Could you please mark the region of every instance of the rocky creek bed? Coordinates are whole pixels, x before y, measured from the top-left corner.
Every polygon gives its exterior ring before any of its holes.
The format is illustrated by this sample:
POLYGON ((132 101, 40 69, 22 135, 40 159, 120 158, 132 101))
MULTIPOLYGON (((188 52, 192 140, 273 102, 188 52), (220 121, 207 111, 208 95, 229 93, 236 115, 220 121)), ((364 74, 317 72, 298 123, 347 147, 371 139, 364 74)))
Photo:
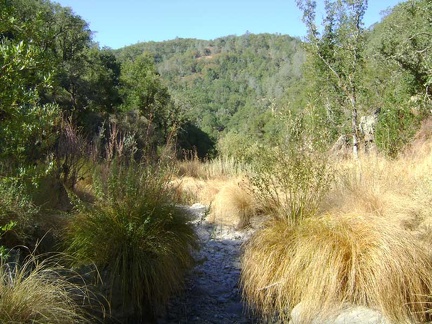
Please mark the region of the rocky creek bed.
MULTIPOLYGON (((199 238, 200 250, 193 253, 196 265, 187 276, 184 290, 170 300, 165 315, 158 319, 157 324, 181 324, 192 323, 234 324, 263 323, 263 321, 253 316, 246 308, 242 302, 241 293, 241 288, 239 284, 241 268, 240 260, 242 245, 253 233, 253 229, 236 231, 233 226, 223 226, 212 224, 206 220, 207 206, 196 204, 189 208, 192 215, 192 223, 199 238)), ((360 306, 347 305, 343 309, 334 314, 331 318, 324 318, 313 320, 312 324, 391 324, 379 311, 360 306)), ((301 324, 300 314, 305 311, 301 302, 292 310, 290 324, 301 324)), ((270 323, 281 324, 280 320, 276 318, 270 323)))
POLYGON ((257 323, 246 309, 242 302, 239 283, 241 267, 240 262, 241 247, 243 243, 251 234, 252 230, 236 231, 233 226, 224 226, 211 224, 205 218, 207 208, 201 204, 196 204, 189 208, 193 216, 192 223, 198 235, 201 249, 194 253, 196 265, 187 276, 184 291, 170 300, 165 315, 157 320, 159 324, 190 323, 257 323))

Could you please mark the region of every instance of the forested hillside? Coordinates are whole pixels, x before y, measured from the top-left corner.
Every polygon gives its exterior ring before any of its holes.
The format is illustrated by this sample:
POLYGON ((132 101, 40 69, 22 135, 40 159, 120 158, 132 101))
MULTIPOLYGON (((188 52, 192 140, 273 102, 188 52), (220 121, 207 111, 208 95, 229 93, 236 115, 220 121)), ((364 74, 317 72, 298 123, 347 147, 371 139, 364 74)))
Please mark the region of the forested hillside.
MULTIPOLYGON (((247 33, 241 36, 229 36, 210 41, 191 39, 179 39, 163 42, 139 43, 114 52, 120 63, 130 60, 145 52, 153 57, 158 71, 171 95, 188 122, 210 136, 211 140, 218 141, 219 152, 231 154, 233 150, 244 151, 244 147, 259 143, 267 145, 284 139, 293 127, 292 122, 301 123, 302 130, 313 134, 308 136, 325 138, 323 145, 328 148, 341 136, 349 137, 353 130, 350 103, 355 101, 356 121, 356 131, 361 142, 364 136, 359 129, 360 120, 381 112, 375 130, 375 144, 386 154, 396 156, 400 148, 407 143, 417 128, 421 119, 427 116, 427 107, 430 103, 430 28, 428 24, 430 5, 426 0, 413 3, 403 3, 388 11, 382 21, 367 29, 361 23, 366 6, 352 9, 332 6, 322 23, 325 27, 322 35, 316 34, 317 22, 308 25, 310 33, 305 42, 285 35, 255 35, 247 33), (360 22, 358 26, 353 25, 355 19, 360 22)), ((201 154, 207 150, 200 147, 201 154)))
POLYGON ((279 105, 282 99, 288 100, 290 91, 300 81, 302 64, 305 60, 305 54, 300 40, 284 35, 261 34, 257 35, 247 33, 241 36, 229 36, 210 41, 190 39, 179 39, 157 43, 141 43, 119 50, 116 54, 120 62, 136 57, 140 53, 147 52, 153 55, 159 72, 170 92, 189 120, 209 135, 215 140, 221 137, 229 131, 240 132, 257 140, 269 140, 277 130, 275 125, 269 125, 269 111, 279 105))

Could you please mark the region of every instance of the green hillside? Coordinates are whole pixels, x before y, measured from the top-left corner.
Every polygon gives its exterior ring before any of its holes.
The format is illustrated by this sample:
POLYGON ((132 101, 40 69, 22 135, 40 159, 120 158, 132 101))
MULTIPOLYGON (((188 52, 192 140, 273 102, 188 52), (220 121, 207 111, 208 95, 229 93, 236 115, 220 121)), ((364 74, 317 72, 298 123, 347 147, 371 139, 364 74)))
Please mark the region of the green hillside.
POLYGON ((179 39, 163 42, 152 42, 135 44, 117 51, 116 55, 120 62, 133 58, 142 53, 149 53, 153 55, 158 70, 173 97, 188 120, 215 139, 220 138, 230 131, 239 132, 257 139, 268 139, 276 129, 269 125, 269 111, 284 100, 288 100, 289 94, 302 77, 301 68, 306 56, 300 40, 286 35, 262 34, 246 34, 241 36, 229 36, 210 41, 190 39, 179 39))

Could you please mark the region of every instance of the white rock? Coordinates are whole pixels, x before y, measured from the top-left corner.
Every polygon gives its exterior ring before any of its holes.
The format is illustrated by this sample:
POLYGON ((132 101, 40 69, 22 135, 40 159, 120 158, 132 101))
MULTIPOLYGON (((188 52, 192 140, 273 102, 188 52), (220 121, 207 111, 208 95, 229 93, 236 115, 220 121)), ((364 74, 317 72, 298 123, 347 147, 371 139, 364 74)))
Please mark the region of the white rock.
POLYGON ((390 324, 390 321, 387 320, 381 312, 368 308, 361 306, 353 306, 341 312, 332 323, 337 324, 342 324, 346 323, 355 324, 390 324))
MULTIPOLYGON (((392 324, 388 319, 387 320, 381 312, 362 306, 357 306, 353 305, 346 307, 335 314, 326 318, 321 317, 318 315, 316 319, 313 320, 311 324, 392 324)), ((304 324, 301 318, 301 314, 304 312, 302 303, 300 303, 294 307, 291 313, 291 317, 290 324, 304 324)))

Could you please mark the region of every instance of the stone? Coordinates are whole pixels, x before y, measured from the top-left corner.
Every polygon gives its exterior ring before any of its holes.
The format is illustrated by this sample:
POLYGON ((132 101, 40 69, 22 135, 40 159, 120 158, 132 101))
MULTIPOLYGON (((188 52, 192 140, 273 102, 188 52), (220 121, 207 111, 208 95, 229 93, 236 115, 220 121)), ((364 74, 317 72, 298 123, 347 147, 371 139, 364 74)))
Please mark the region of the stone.
POLYGON ((192 223, 199 238, 200 249, 194 253, 194 258, 197 262, 186 279, 185 289, 176 296, 171 299, 168 305, 166 314, 158 319, 158 324, 191 323, 241 323, 246 324, 255 322, 250 314, 246 314, 242 301, 241 291, 238 286, 240 275, 240 251, 242 244, 250 235, 247 231, 237 232, 231 226, 216 226, 205 219, 208 208, 201 204, 195 204, 188 208, 195 219, 192 223))
MULTIPOLYGON (((380 311, 376 310, 362 306, 351 305, 347 305, 342 309, 336 312, 331 312, 327 317, 323 317, 318 314, 316 318, 312 320, 311 324, 392 324, 380 311)), ((304 311, 302 302, 294 307, 291 313, 291 317, 290 324, 303 324, 301 316, 304 311)))

